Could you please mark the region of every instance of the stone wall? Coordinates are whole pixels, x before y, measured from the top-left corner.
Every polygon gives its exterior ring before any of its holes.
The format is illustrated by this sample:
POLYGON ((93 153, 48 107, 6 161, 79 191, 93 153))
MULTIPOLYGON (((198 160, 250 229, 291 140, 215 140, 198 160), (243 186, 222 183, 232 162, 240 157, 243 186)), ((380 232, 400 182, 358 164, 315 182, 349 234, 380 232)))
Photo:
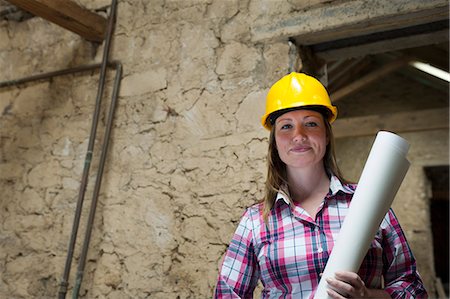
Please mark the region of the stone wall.
MULTIPOLYGON (((217 264, 245 207, 261 197, 266 147, 265 132, 259 128, 258 119, 263 109, 261 105, 267 86, 288 70, 288 43, 253 44, 249 40, 248 23, 257 16, 255 4, 238 1, 119 1, 118 16, 111 58, 120 60, 125 67, 111 144, 81 294, 88 298, 205 298, 211 295, 217 272, 217 264)), ((56 295, 65 260, 97 90, 98 73, 85 73, 0 90, 1 130, 1 188, 4 194, 1 204, 1 272, 0 297, 27 298, 31 297, 50 298, 56 295)), ((0 34, 1 81, 101 60, 102 47, 96 47, 77 36, 40 18, 33 18, 23 23, 1 22, 0 34)), ((100 129, 80 230, 82 236, 92 192, 100 143, 104 132, 100 129)), ((105 5, 104 0, 87 5, 92 9, 105 5)), ((82 238, 78 238, 75 255, 77 259, 82 238)), ((72 274, 76 272, 76 259, 72 267, 72 274)), ((109 102, 109 87, 104 102, 109 102)), ((104 111, 99 126, 104 126, 104 111)), ((73 286, 73 274, 68 282, 73 286)))
MULTIPOLYGON (((297 1, 244 1, 232 0, 156 1, 119 1, 118 16, 113 42, 112 58, 123 62, 124 73, 111 142, 81 294, 87 298, 211 298, 217 274, 217 264, 227 245, 245 207, 261 198, 265 174, 267 133, 258 125, 267 88, 289 70, 289 46, 286 40, 252 41, 251 24, 269 22, 273 16, 306 9, 297 1)), ((0 204, 0 298, 54 298, 62 275, 84 161, 97 88, 98 72, 89 72, 0 90, 0 188, 3 194, 0 204)), ((43 72, 101 61, 102 49, 63 29, 40 18, 32 18, 23 23, 0 21, 0 82, 43 72)), ((103 110, 80 231, 82 236, 96 172, 105 116, 103 110)), ((103 8, 109 1, 76 1, 90 9, 103 8)), ((73 286, 81 240, 80 236, 69 283, 73 286)), ((110 101, 113 72, 109 72, 104 106, 110 101)), ((403 216, 407 233, 411 234, 415 226, 403 216)), ((309 1, 316 9, 325 1, 309 1)), ((426 267, 428 261, 423 259, 419 262, 426 267)))

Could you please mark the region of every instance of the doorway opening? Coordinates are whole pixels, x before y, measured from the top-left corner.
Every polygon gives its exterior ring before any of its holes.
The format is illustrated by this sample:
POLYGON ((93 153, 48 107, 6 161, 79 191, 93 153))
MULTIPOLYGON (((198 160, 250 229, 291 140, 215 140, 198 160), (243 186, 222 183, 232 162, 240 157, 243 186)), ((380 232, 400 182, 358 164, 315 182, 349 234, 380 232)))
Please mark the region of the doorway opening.
MULTIPOLYGON (((445 295, 440 293, 440 297, 449 298, 449 165, 441 166, 425 167, 424 171, 431 184, 432 196, 429 202, 430 206, 430 215, 432 230, 433 242, 434 264, 437 278, 442 282, 442 288, 441 293, 445 291, 445 295)), ((439 281, 437 284, 438 293, 439 291, 439 281)))

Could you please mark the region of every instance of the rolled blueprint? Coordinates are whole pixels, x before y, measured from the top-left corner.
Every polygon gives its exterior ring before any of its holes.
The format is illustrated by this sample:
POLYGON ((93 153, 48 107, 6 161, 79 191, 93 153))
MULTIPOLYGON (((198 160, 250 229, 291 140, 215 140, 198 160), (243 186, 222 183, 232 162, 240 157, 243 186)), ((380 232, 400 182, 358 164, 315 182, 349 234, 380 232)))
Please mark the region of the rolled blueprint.
POLYGON ((390 132, 380 131, 377 135, 365 165, 358 184, 350 204, 349 209, 327 263, 315 294, 315 299, 328 299, 326 278, 333 277, 336 271, 348 271, 357 272, 382 221, 389 209, 410 165, 406 157, 409 147, 408 141, 390 132))

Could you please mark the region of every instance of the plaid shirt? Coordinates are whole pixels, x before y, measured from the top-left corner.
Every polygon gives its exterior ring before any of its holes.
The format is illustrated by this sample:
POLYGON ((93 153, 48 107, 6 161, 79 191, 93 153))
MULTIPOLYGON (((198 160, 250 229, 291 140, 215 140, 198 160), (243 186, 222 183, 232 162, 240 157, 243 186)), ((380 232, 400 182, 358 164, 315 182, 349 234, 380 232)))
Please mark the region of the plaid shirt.
MULTIPOLYGON (((313 298, 320 279, 319 275, 323 272, 332 248, 348 210, 356 185, 343 184, 333 175, 330 184, 330 190, 320 207, 315 220, 310 217, 307 212, 298 205, 291 205, 286 194, 279 191, 267 225, 263 222, 262 211, 263 204, 257 204, 247 209, 243 216, 227 250, 220 272, 215 291, 215 298, 253 298, 253 292, 260 278, 264 287, 261 298, 313 298)), ((358 273, 369 288, 381 288, 384 280, 384 289, 394 298, 427 298, 427 294, 416 268, 415 260, 399 224, 391 209, 383 220, 358 273)))

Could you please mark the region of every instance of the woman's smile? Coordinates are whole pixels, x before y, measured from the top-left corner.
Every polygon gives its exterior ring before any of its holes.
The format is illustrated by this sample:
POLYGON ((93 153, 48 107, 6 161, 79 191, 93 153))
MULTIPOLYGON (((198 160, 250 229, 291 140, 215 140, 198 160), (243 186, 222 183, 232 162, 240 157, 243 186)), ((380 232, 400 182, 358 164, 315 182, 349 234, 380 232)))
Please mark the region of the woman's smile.
POLYGON ((301 146, 297 146, 291 147, 293 148, 289 151, 296 153, 303 153, 308 151, 312 149, 311 148, 310 146, 303 145, 301 146))

